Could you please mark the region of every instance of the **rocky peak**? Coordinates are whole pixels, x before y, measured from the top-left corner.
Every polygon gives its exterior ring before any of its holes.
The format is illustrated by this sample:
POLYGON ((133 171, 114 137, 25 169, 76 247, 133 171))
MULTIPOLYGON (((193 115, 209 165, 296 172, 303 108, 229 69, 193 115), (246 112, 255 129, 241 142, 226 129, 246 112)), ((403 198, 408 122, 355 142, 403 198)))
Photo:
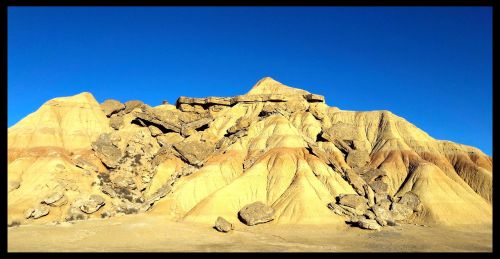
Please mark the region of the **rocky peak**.
POLYGON ((252 88, 246 95, 254 95, 271 94, 294 95, 305 95, 310 93, 304 90, 287 86, 277 81, 270 77, 264 77, 255 84, 252 88))

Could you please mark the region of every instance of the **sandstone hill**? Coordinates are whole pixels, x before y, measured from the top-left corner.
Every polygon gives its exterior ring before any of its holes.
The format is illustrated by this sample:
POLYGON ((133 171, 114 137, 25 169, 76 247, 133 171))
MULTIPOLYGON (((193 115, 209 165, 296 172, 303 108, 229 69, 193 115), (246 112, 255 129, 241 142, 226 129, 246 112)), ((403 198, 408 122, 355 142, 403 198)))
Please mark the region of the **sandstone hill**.
POLYGON ((89 92, 69 97, 57 98, 49 101, 8 130, 8 224, 34 224, 111 217, 135 213, 162 215, 167 219, 214 225, 215 221, 221 224, 217 229, 232 229, 240 224, 320 224, 344 227, 347 223, 370 229, 406 222, 433 225, 479 224, 492 222, 492 159, 477 148, 435 139, 404 119, 388 111, 355 112, 327 106, 323 96, 284 85, 266 76, 246 94, 234 97, 179 98, 175 106, 167 103, 153 107, 136 100, 121 103, 111 99, 99 104, 89 92))

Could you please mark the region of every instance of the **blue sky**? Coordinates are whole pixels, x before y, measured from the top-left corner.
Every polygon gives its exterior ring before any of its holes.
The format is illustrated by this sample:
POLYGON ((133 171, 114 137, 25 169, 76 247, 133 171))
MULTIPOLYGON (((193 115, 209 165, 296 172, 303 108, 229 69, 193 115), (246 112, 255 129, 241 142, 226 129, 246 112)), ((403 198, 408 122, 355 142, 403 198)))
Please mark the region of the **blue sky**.
POLYGON ((173 104, 180 95, 196 97, 217 96, 232 96, 246 93, 261 77, 270 76, 283 83, 325 96, 328 105, 347 110, 389 110, 414 124, 434 137, 478 147, 487 154, 492 155, 492 9, 487 7, 22 7, 8 7, 8 126, 12 126, 51 98, 73 95, 85 91, 91 92, 99 102, 112 98, 122 101, 137 99, 154 106, 166 100, 173 104))

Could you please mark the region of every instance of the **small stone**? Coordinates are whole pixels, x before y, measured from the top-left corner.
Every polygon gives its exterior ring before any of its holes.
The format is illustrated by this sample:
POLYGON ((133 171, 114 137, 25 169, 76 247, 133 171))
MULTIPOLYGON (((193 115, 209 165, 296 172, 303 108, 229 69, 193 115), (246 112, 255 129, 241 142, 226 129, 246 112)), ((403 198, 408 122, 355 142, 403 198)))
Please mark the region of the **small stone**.
POLYGON ((379 217, 376 217, 375 219, 377 223, 381 226, 385 226, 388 225, 387 221, 379 217))
POLYGON ((35 210, 34 208, 31 208, 27 209, 24 213, 24 217, 27 219, 31 217, 35 210))
POLYGON ((102 192, 108 195, 112 198, 116 197, 117 194, 116 193, 111 187, 107 186, 103 186, 101 189, 102 192))
POLYGON ((215 223, 215 227, 219 232, 223 232, 225 233, 230 231, 234 229, 234 228, 233 224, 232 224, 223 218, 222 217, 218 217, 215 223))
POLYGON ((42 205, 36 208, 35 209, 31 215, 34 219, 37 219, 42 217, 48 215, 50 211, 50 207, 46 205, 42 205))

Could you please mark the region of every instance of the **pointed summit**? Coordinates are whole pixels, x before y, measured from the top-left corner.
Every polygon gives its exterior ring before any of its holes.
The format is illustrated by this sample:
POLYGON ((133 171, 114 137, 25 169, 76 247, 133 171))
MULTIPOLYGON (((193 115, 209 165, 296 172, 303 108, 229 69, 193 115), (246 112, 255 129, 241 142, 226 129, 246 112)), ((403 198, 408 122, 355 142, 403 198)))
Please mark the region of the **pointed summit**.
POLYGON ((300 89, 287 86, 277 81, 270 77, 264 77, 255 84, 252 88, 246 95, 272 94, 293 95, 301 95, 310 94, 307 91, 300 89))

